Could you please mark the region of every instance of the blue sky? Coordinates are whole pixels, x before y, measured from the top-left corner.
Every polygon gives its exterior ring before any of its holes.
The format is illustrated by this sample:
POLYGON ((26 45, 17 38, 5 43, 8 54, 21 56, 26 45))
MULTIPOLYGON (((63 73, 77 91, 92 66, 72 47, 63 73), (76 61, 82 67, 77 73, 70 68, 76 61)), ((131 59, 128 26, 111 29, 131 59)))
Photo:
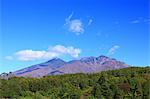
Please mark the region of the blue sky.
POLYGON ((104 55, 112 57, 125 62, 130 65, 146 66, 150 64, 148 57, 149 51, 149 32, 148 28, 150 23, 150 17, 148 11, 148 0, 88 0, 1 0, 1 22, 0 45, 0 73, 5 72, 13 71, 38 63, 51 59, 55 57, 59 57, 65 60, 78 59, 82 57, 91 56, 97 56, 104 55))

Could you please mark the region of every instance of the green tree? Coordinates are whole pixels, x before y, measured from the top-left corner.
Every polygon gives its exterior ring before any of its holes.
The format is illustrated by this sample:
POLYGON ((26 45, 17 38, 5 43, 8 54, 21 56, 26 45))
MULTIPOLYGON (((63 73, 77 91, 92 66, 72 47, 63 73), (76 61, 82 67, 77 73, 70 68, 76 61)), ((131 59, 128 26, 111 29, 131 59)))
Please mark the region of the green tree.
POLYGON ((108 75, 103 74, 102 75, 99 79, 97 83, 101 86, 101 92, 102 94, 105 98, 110 99, 111 96, 112 98, 112 92, 110 88, 110 84, 111 84, 108 79, 107 76, 108 75))
POLYGON ((145 82, 142 87, 144 88, 142 88, 143 94, 143 99, 150 99, 150 80, 149 80, 145 82))
POLYGON ((115 84, 111 85, 111 87, 113 95, 113 99, 122 99, 124 94, 123 95, 123 91, 115 84))
POLYGON ((135 87, 134 92, 134 96, 133 94, 134 98, 139 99, 141 99, 143 95, 142 88, 141 84, 138 82, 135 87))
POLYGON ((105 97, 102 95, 101 89, 102 90, 100 85, 97 83, 96 84, 93 88, 92 93, 92 94, 95 98, 102 99, 105 97))

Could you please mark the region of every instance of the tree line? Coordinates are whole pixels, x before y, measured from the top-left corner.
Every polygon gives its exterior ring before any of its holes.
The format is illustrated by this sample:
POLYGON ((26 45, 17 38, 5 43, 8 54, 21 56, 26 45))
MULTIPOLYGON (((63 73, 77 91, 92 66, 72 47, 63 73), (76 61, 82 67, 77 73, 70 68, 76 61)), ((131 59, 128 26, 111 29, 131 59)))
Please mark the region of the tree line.
POLYGON ((47 76, 40 78, 31 78, 17 77, 13 77, 6 79, 0 79, 0 98, 27 99, 150 99, 150 67, 131 67, 127 68, 118 70, 104 71, 99 73, 87 74, 80 73, 78 74, 71 74, 57 75, 47 76))

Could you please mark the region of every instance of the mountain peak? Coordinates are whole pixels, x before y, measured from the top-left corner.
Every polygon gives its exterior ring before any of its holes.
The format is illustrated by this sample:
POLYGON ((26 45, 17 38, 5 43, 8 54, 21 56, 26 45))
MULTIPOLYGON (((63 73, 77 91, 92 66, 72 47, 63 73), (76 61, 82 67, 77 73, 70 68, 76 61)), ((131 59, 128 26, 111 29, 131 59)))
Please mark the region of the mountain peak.
POLYGON ((102 55, 97 58, 109 58, 109 57, 102 55))
POLYGON ((59 61, 64 62, 65 62, 65 61, 61 59, 56 57, 57 58, 54 58, 50 60, 49 60, 45 63, 54 62, 61 62, 59 61))
POLYGON ((93 57, 93 56, 81 58, 80 60, 74 60, 67 62, 66 62, 59 58, 54 58, 46 62, 39 64, 31 66, 30 67, 19 70, 16 72, 13 73, 17 75, 15 76, 26 76, 37 77, 41 77, 45 75, 65 74, 68 73, 93 73, 102 71, 107 70, 111 70, 115 69, 126 68, 130 66, 122 62, 112 58, 107 57, 107 56, 102 55, 98 57, 93 57))
POLYGON ((80 59, 81 61, 94 59, 97 57, 89 56, 91 57, 84 57, 80 59))
POLYGON ((81 60, 81 62, 90 63, 96 63, 100 64, 106 61, 110 60, 110 58, 106 56, 102 55, 98 57, 93 57, 93 56, 81 58, 80 62, 81 60))

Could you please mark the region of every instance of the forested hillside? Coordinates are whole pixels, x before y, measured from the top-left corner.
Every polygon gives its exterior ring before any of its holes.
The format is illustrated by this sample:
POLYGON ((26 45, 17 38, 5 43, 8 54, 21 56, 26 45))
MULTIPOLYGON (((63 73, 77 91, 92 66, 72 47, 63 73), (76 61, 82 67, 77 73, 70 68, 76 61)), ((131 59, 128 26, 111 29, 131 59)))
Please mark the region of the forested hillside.
POLYGON ((42 78, 32 78, 14 77, 7 79, 9 80, 1 79, 0 80, 0 98, 7 98, 28 99, 150 99, 150 67, 132 67, 123 69, 118 70, 106 71, 100 73, 90 74, 81 74, 83 73, 77 74, 70 74, 60 75, 46 76, 42 78))

